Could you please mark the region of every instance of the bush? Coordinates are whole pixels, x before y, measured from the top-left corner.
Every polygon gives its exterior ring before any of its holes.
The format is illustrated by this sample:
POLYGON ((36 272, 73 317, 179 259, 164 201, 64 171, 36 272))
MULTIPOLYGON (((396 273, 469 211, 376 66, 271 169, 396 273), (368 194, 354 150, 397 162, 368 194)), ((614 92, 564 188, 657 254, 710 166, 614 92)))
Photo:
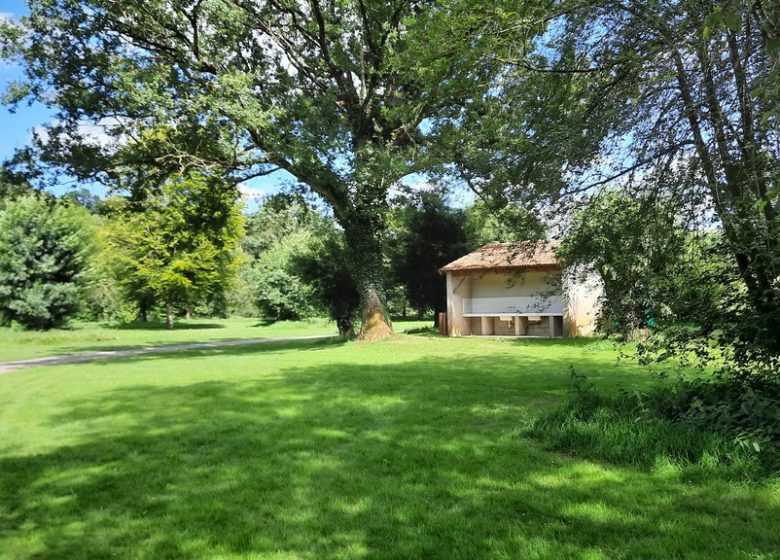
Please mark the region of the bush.
POLYGON ((78 312, 86 281, 86 273, 92 248, 92 226, 89 216, 83 209, 42 197, 28 195, 10 202, 0 214, 0 312, 7 321, 14 321, 27 328, 46 329, 61 326, 78 312))
POLYGON ((664 417, 678 424, 690 425, 728 435, 741 446, 766 455, 780 455, 780 382, 766 378, 737 379, 730 377, 713 378, 677 381, 672 387, 657 391, 654 406, 664 417))
POLYGON ((669 465, 685 470, 689 476, 696 473, 714 473, 742 478, 757 478, 780 470, 780 440, 777 435, 780 406, 780 394, 777 387, 748 395, 725 395, 730 389, 720 381, 677 381, 668 386, 658 386, 647 392, 623 392, 614 396, 601 395, 581 377, 572 372, 572 386, 565 406, 537 420, 531 430, 532 435, 565 453, 645 468, 669 465))
POLYGON ((309 286, 315 305, 327 312, 328 316, 335 321, 340 335, 348 337, 354 335, 354 323, 357 318, 360 307, 360 297, 354 280, 348 268, 348 252, 343 233, 330 224, 322 224, 316 236, 305 246, 301 246, 292 259, 290 264, 304 283, 309 286))
POLYGON ((279 247, 265 252, 254 264, 254 278, 255 304, 262 315, 267 318, 278 320, 297 320, 311 316, 313 312, 311 289, 295 274, 291 271, 289 264, 290 256, 286 247, 279 247))

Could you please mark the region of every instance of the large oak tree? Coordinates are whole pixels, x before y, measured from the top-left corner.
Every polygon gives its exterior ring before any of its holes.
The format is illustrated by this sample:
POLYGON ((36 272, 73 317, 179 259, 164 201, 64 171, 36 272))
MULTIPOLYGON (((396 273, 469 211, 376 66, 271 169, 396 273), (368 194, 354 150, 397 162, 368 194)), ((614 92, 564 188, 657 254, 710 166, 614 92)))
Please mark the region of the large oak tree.
POLYGON ((483 94, 490 85, 490 64, 475 64, 479 34, 473 31, 480 2, 448 3, 414 0, 29 0, 31 14, 18 26, 6 26, 2 34, 27 68, 27 82, 10 88, 14 100, 36 99, 58 109, 58 114, 44 138, 48 160, 65 165, 79 177, 99 178, 131 189, 140 174, 143 183, 168 173, 184 173, 188 168, 223 169, 239 180, 284 170, 326 200, 346 234, 352 271, 361 295, 362 339, 382 338, 393 331, 384 306, 382 250, 387 191, 397 181, 430 165, 429 145, 440 129, 434 123, 457 118, 464 99, 483 94), (114 142, 96 142, 88 123, 101 125, 114 142))

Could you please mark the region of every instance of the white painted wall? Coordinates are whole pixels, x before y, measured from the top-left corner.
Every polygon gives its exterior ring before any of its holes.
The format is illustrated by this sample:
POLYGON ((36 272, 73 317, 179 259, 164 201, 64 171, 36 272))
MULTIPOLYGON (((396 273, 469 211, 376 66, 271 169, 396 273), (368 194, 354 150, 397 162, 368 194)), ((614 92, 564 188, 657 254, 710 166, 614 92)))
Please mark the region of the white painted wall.
POLYGON ((521 274, 488 274, 473 277, 473 283, 470 298, 490 297, 535 296, 542 294, 560 293, 561 275, 557 272, 529 272, 521 274))

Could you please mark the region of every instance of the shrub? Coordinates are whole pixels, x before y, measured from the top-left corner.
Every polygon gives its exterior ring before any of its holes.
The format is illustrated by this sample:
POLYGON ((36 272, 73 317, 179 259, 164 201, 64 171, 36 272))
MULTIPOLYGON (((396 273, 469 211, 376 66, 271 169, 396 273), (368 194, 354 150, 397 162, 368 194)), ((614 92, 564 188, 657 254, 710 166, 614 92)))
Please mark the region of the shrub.
POLYGON ((46 329, 60 326, 77 313, 85 284, 89 258, 92 248, 92 230, 90 218, 83 209, 35 195, 27 195, 8 203, 4 210, 0 212, 0 313, 8 320, 16 322, 27 328, 46 329))
POLYGON ((297 320, 309 317, 313 314, 311 288, 303 282, 300 278, 291 268, 291 256, 294 249, 299 243, 303 243, 307 236, 294 236, 294 239, 288 240, 263 253, 254 263, 254 283, 255 296, 254 301, 257 308, 265 318, 277 320, 297 320))

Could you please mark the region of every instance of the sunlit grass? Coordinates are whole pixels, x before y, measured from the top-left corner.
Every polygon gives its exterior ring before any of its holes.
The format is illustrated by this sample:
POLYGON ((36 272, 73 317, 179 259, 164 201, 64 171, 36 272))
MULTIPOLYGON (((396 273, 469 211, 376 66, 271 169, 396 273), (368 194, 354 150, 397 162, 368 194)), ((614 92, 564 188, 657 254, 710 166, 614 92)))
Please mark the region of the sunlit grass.
POLYGON ((294 343, 218 349, 26 370, 0 376, 0 558, 310 559, 461 558, 465 559, 680 558, 780 558, 780 483, 774 479, 750 485, 719 476, 716 470, 691 480, 684 471, 664 463, 641 468, 556 454, 528 435, 538 416, 562 404, 569 386, 571 363, 602 390, 649 385, 648 372, 617 358, 610 343, 583 340, 527 341, 401 336, 381 343, 294 343))

